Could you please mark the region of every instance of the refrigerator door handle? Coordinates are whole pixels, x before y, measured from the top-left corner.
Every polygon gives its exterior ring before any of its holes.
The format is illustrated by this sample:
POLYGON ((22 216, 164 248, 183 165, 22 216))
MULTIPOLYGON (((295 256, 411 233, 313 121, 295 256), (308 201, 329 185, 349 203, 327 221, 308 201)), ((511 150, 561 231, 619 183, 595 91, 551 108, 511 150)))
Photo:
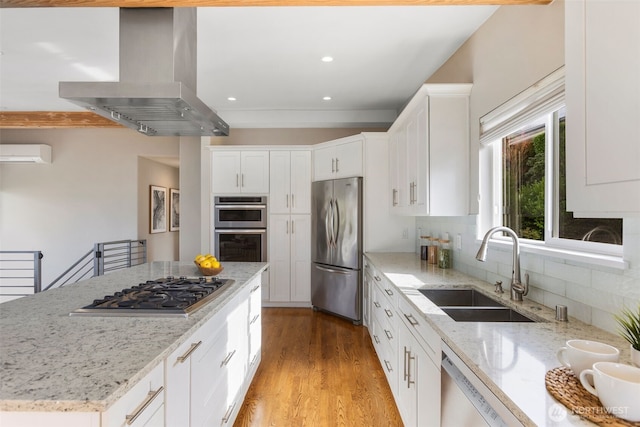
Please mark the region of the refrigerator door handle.
POLYGON ((316 265, 314 267, 320 270, 332 273, 340 274, 344 275, 348 275, 354 273, 351 271, 347 271, 334 269, 323 267, 316 265))
POLYGON ((332 221, 332 227, 333 243, 334 247, 337 247, 338 237, 338 233, 339 227, 335 225, 336 219, 337 219, 339 226, 339 210, 337 202, 338 201, 334 199, 331 221, 332 221))
POLYGON ((329 202, 329 207, 326 212, 325 215, 325 234, 327 247, 333 246, 332 245, 332 234, 329 228, 329 216, 331 212, 332 208, 332 201, 329 202))

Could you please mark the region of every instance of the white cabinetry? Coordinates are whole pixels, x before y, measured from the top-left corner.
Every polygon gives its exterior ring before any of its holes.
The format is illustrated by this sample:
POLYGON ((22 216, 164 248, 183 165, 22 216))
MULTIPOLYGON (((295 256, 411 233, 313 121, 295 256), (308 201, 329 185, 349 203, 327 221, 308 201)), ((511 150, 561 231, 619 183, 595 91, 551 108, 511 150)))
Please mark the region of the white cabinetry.
POLYGON ((468 214, 468 180, 469 122, 469 96, 472 84, 424 84, 412 99, 389 130, 391 143, 390 168, 390 180, 391 208, 396 214, 446 216, 468 214))
POLYGON ((192 337, 179 347, 165 360, 166 390, 166 426, 177 426, 194 427, 213 425, 232 425, 260 360, 261 320, 259 309, 260 299, 260 278, 256 278, 192 335, 192 337))
POLYGON ((325 143, 315 149, 313 154, 314 158, 313 165, 314 165, 313 180, 317 181, 340 178, 362 176, 363 172, 363 166, 362 135, 355 135, 357 136, 343 138, 325 143))
POLYGON ((162 427, 165 423, 164 403, 165 399, 163 365, 159 364, 130 390, 104 413, 102 415, 102 421, 101 425, 104 427, 123 427, 127 426, 142 427, 162 427))
POLYGON ((273 214, 309 214, 311 210, 310 204, 311 202, 310 192, 311 186, 311 153, 308 149, 303 151, 270 151, 270 174, 269 211, 273 214))
POLYGON ((410 426, 440 425, 440 381, 441 351, 440 338, 437 334, 404 298, 400 296, 398 307, 403 322, 399 328, 399 355, 402 359, 399 364, 403 374, 398 386, 398 406, 405 425, 410 426))
POLYGON ((212 149, 211 177, 211 189, 214 194, 252 193, 261 194, 267 194, 269 191, 269 151, 234 151, 220 150, 212 149))
POLYGON ((311 232, 311 218, 310 214, 298 215, 289 215, 275 214, 270 216, 269 223, 269 261, 270 265, 269 292, 269 305, 274 305, 305 306, 310 305, 310 276, 311 256, 310 252, 311 232))
POLYGON ((621 216, 640 213, 640 144, 637 139, 640 132, 640 19, 640 2, 631 0, 589 1, 583 0, 565 1, 566 119, 567 209, 581 216, 621 216))

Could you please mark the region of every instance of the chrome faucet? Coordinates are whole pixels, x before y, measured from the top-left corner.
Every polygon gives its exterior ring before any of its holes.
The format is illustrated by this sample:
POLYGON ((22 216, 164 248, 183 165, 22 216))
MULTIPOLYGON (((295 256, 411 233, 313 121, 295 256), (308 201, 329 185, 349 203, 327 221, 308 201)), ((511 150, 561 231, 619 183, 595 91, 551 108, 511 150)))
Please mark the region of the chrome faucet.
POLYGON ((498 226, 489 230, 485 235, 475 258, 483 263, 486 260, 488 248, 488 242, 493 234, 497 232, 505 232, 513 239, 513 256, 512 275, 510 287, 510 298, 514 301, 523 301, 523 296, 527 295, 529 290, 528 275, 525 275, 525 283, 521 283, 520 264, 520 252, 518 236, 512 229, 504 226, 498 226))

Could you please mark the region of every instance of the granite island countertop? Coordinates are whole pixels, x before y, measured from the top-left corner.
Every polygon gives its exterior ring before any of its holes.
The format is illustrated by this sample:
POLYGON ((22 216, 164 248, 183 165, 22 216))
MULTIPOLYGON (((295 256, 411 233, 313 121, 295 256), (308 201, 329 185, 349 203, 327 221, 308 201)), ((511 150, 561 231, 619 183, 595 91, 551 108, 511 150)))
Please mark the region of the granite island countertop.
POLYGON ((618 336, 582 322, 570 316, 568 322, 555 321, 555 311, 532 301, 525 297, 523 302, 510 302, 508 284, 504 288, 504 294, 494 293, 494 285, 450 269, 444 270, 420 260, 419 255, 412 253, 366 253, 365 255, 380 272, 386 276, 424 317, 442 339, 524 425, 548 426, 590 426, 594 424, 575 415, 552 397, 545 387, 545 372, 561 365, 556 358, 556 351, 570 339, 587 339, 607 343, 616 347, 621 351, 620 362, 630 364, 629 344, 618 336), (534 323, 466 322, 455 322, 416 289, 436 287, 473 287, 510 307, 539 321, 534 323))
POLYGON ((87 317, 69 316, 70 312, 89 304, 94 300, 147 280, 170 276, 201 277, 193 262, 153 262, 114 272, 48 291, 0 304, 0 411, 69 411, 94 412, 106 410, 179 346, 267 267, 267 263, 225 262, 223 272, 217 277, 234 279, 235 283, 222 288, 217 297, 185 318, 139 317, 87 317))

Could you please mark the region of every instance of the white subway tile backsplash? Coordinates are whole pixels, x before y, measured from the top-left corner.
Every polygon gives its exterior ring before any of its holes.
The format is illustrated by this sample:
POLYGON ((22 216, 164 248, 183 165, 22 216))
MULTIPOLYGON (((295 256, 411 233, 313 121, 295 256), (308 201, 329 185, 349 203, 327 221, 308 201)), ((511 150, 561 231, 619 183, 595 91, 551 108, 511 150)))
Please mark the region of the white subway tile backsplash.
MULTIPOLYGON (((635 307, 640 303, 640 218, 624 218, 624 258, 630 266, 625 270, 562 259, 547 255, 539 255, 525 252, 521 254, 521 267, 523 280, 525 273, 530 273, 530 294, 526 297, 554 309, 556 304, 567 305, 570 316, 609 331, 614 332, 613 314, 619 312, 622 306, 635 307)), ((476 261, 475 256, 480 244, 476 231, 476 216, 454 218, 420 217, 416 218, 416 226, 437 233, 449 232, 450 238, 460 232, 462 239, 462 250, 454 252, 454 268, 469 275, 491 283, 502 279, 504 290, 508 291, 511 274, 512 252, 499 245, 490 245, 486 262, 476 261)))

